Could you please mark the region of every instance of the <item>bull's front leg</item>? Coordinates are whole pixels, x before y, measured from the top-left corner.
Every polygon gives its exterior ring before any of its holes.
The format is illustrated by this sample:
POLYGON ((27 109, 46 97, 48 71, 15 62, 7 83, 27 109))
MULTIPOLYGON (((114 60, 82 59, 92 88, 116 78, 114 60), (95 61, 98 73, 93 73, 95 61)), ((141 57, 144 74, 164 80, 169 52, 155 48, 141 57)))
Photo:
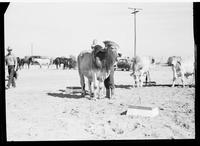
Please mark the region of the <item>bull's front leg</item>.
POLYGON ((81 89, 82 90, 81 95, 84 96, 85 96, 86 93, 85 88, 85 83, 84 76, 82 75, 80 75, 80 79, 81 89))
POLYGON ((102 98, 103 96, 103 94, 104 84, 102 80, 100 81, 99 82, 99 98, 102 98))
POLYGON ((88 85, 90 96, 90 98, 93 96, 92 89, 91 85, 92 87, 92 83, 88 78, 88 85))
POLYGON ((173 87, 174 87, 176 79, 176 77, 173 77, 172 86, 173 87))
POLYGON ((146 81, 146 86, 147 86, 149 82, 150 85, 151 81, 150 72, 148 71, 147 70, 146 81))
POLYGON ((174 66, 172 66, 173 76, 172 87, 174 87, 176 79, 177 79, 177 74, 176 70, 174 66))
POLYGON ((140 75, 139 78, 139 87, 143 87, 143 83, 145 79, 144 75, 140 75))
POLYGON ((139 86, 138 82, 139 84, 138 76, 137 75, 133 75, 133 87, 138 87, 139 86))
POLYGON ((181 79, 183 88, 185 87, 185 82, 184 75, 181 75, 181 79))

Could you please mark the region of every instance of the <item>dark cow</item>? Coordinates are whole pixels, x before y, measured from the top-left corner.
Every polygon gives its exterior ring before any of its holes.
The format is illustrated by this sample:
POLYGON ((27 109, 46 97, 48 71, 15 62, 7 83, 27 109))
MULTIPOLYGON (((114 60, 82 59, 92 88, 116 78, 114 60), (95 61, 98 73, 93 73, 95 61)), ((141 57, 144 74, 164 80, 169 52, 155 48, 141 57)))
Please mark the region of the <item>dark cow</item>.
POLYGON ((60 65, 63 64, 63 69, 66 69, 68 66, 68 58, 62 57, 56 57, 58 58, 54 59, 53 64, 55 64, 57 69, 58 69, 62 66, 60 65))
POLYGON ((71 58, 68 58, 67 62, 68 60, 66 68, 67 67, 69 69, 75 68, 77 63, 76 60, 76 58, 72 57, 74 58, 70 57, 71 58))
POLYGON ((60 68, 61 63, 60 62, 60 57, 56 57, 53 61, 53 64, 55 64, 57 69, 60 68))
POLYGON ((61 64, 63 64, 63 69, 69 69, 77 67, 76 66, 76 60, 74 58, 70 57, 71 58, 62 57, 58 57, 53 60, 53 64, 55 64, 57 69, 61 67, 61 64))
POLYGON ((96 45, 93 50, 89 51, 85 51, 81 52, 78 56, 78 69, 82 91, 82 95, 85 95, 85 83, 84 76, 88 78, 88 82, 90 93, 90 97, 92 97, 92 87, 93 87, 94 93, 94 99, 95 99, 102 96, 103 82, 108 90, 110 87, 110 79, 111 81, 113 77, 114 76, 110 77, 112 71, 112 75, 114 73, 114 69, 113 66, 116 61, 117 55, 117 48, 119 48, 115 46, 119 46, 115 43, 110 41, 104 41, 105 47, 104 49, 101 45, 96 45), (93 86, 91 86, 92 85, 93 83, 93 86))
POLYGON ((25 57, 21 59, 21 64, 24 69, 24 65, 26 64, 29 70, 31 64, 32 66, 33 63, 33 58, 31 57, 25 57))
POLYGON ((63 64, 63 69, 67 69, 69 65, 69 58, 62 57, 61 60, 61 64, 63 64))
POLYGON ((21 69, 20 70, 22 69, 22 58, 21 60, 18 56, 17 59, 17 70, 21 69))

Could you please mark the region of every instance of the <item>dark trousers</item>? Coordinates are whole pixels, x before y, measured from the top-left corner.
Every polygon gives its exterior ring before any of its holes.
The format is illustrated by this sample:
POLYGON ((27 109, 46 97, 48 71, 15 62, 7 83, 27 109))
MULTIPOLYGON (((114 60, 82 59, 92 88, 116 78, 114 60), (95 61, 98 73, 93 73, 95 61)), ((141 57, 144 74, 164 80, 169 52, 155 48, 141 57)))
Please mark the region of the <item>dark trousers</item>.
POLYGON ((9 88, 11 83, 14 88, 16 86, 14 76, 15 69, 14 71, 15 66, 13 65, 9 65, 8 68, 9 78, 7 86, 8 86, 9 88))
POLYGON ((110 74, 107 79, 104 80, 104 86, 105 84, 107 95, 108 93, 107 97, 110 98, 110 89, 111 89, 111 93, 112 95, 111 96, 114 95, 114 91, 115 87, 114 82, 114 66, 112 66, 110 74))

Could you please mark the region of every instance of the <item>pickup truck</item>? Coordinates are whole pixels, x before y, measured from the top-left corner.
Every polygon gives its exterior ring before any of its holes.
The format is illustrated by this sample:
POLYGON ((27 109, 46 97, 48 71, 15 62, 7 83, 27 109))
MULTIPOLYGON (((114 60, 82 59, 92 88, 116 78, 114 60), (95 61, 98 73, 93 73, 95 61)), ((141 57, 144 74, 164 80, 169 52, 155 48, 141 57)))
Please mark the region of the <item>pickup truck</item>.
POLYGON ((114 70, 120 70, 125 71, 123 70, 129 71, 131 67, 131 64, 129 63, 127 59, 119 59, 115 65, 114 63, 114 70))

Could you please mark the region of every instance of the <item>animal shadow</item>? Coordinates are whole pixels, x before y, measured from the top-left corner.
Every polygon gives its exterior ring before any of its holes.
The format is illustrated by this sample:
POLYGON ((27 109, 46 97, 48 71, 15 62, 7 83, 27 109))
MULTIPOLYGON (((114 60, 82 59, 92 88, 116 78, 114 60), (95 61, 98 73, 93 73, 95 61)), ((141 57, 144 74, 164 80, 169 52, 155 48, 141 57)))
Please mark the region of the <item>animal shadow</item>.
POLYGON ((47 93, 47 95, 60 98, 71 98, 78 99, 83 98, 85 97, 81 95, 81 88, 79 87, 66 87, 66 89, 59 89, 58 92, 54 93, 47 93))
MULTIPOLYGON (((146 84, 148 85, 144 85, 144 87, 172 87, 172 84, 146 84)), ((190 88, 195 87, 195 85, 187 84, 189 85, 185 85, 185 87, 189 87, 190 88)), ((175 84, 174 87, 182 87, 182 84, 175 84)))
MULTIPOLYGON (((170 87, 173 85, 171 84, 156 84, 156 82, 154 81, 150 82, 146 83, 148 84, 145 83, 144 82, 143 87, 170 87)), ((129 89, 133 88, 133 85, 123 85, 119 84, 121 85, 115 85, 115 88, 118 88, 129 89)), ((192 84, 193 85, 189 84, 187 85, 184 86, 186 87, 188 87, 191 88, 196 86, 192 84)), ((182 87, 182 84, 175 84, 174 87, 182 87)))
POLYGON ((133 87, 133 85, 125 85, 119 84, 121 85, 115 85, 115 88, 118 88, 129 89, 133 87))

